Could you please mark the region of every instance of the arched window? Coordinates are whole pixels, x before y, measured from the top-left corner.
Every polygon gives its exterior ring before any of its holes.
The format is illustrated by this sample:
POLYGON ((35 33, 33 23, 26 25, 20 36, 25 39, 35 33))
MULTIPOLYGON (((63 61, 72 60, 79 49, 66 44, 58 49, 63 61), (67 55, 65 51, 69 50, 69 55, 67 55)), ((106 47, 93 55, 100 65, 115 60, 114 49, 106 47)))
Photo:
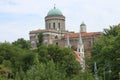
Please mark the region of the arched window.
POLYGON ((58 39, 58 36, 56 34, 55 39, 58 39))
POLYGON ((58 45, 58 42, 56 42, 56 45, 58 45))
POLYGON ((55 23, 53 23, 53 29, 55 29, 55 23))

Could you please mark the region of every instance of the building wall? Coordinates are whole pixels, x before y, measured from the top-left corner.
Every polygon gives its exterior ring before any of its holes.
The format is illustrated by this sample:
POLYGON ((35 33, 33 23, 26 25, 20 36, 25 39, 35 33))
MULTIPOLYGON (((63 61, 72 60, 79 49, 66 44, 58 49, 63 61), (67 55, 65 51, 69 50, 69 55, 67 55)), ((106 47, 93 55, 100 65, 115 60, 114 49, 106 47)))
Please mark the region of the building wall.
MULTIPOLYGON (((89 52, 90 53, 92 47, 96 40, 97 41, 98 40, 101 35, 102 34, 96 35, 96 34, 92 36, 88 36, 82 37, 83 42, 84 46, 85 52, 89 52)), ((71 47, 72 48, 75 50, 77 50, 78 40, 80 38, 77 37, 75 38, 69 38, 71 47)), ((66 39, 64 38, 62 39, 52 41, 55 42, 52 44, 56 45, 56 42, 59 46, 64 47, 65 47, 66 43, 66 39)))
POLYGON ((37 47, 38 37, 38 33, 31 33, 29 34, 30 38, 31 48, 33 49, 37 47))
MULTIPOLYGON (((38 40, 38 36, 41 31, 43 34, 43 42, 45 45, 54 44, 55 43, 56 45, 55 41, 57 40, 61 40, 61 38, 68 32, 66 31, 62 31, 64 32, 53 30, 37 30, 33 31, 30 31, 29 35, 30 39, 31 47, 32 49, 37 48, 37 44, 39 41, 38 40)), ((63 44, 63 43, 62 42, 62 44, 63 44)))
POLYGON ((63 16, 46 16, 45 19, 45 26, 46 30, 50 29, 51 30, 64 31, 65 31, 65 17, 63 16), (55 28, 54 26, 55 23, 55 28))

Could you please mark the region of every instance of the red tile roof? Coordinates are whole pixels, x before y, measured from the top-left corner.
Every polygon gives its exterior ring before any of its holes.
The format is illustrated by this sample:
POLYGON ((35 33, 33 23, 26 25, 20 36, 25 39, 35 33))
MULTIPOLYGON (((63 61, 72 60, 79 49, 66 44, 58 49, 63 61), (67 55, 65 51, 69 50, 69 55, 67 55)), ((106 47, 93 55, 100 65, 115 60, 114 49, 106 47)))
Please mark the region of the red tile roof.
MULTIPOLYGON (((102 35, 102 32, 90 32, 88 33, 81 33, 81 37, 86 37, 93 36, 99 34, 97 35, 102 35)), ((78 38, 79 37, 79 33, 68 33, 70 34, 66 34, 63 38, 67 38, 67 35, 69 35, 69 38, 78 38)))
POLYGON ((78 52, 76 51, 74 51, 74 54, 77 61, 80 62, 80 57, 78 56, 78 52))

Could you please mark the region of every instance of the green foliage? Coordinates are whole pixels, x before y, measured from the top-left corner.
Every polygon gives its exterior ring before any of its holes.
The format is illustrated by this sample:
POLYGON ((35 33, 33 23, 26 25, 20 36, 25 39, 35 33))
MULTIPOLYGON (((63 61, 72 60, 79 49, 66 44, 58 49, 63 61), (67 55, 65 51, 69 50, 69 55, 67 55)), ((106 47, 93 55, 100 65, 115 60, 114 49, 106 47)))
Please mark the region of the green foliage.
POLYGON ((0 56, 0 63, 1 65, 4 59, 4 57, 2 56, 0 56))
POLYGON ((110 26, 110 29, 104 29, 104 36, 108 37, 113 36, 117 36, 118 34, 119 27, 117 26, 110 26))
POLYGON ((5 60, 4 59, 3 64, 5 67, 10 67, 10 69, 12 65, 10 61, 9 60, 5 60))
POLYGON ((12 76, 12 72, 9 67, 5 67, 4 65, 0 65, 0 79, 3 79, 9 77, 10 73, 12 76))
POLYGON ((35 54, 33 53, 28 53, 24 55, 22 61, 22 67, 24 71, 28 70, 33 64, 34 66, 35 54))
POLYGON ((13 45, 18 46, 23 49, 30 49, 30 42, 26 40, 22 39, 24 38, 19 38, 18 40, 12 43, 13 45))
POLYGON ((46 63, 48 64, 44 63, 40 63, 36 65, 31 66, 31 69, 27 71, 26 75, 24 72, 17 73, 17 75, 15 79, 16 80, 94 80, 94 76, 92 75, 93 74, 87 71, 84 72, 80 71, 79 74, 73 76, 73 78, 64 76, 67 74, 64 72, 60 72, 56 66, 56 65, 53 61, 49 61, 49 62, 46 63))
POLYGON ((16 72, 15 80, 27 80, 29 79, 26 79, 26 75, 24 71, 20 68, 20 71, 16 72))
POLYGON ((114 27, 110 27, 110 29, 106 29, 103 36, 102 37, 99 41, 94 44, 92 51, 92 56, 90 64, 91 69, 93 70, 93 66, 92 66, 95 61, 97 62, 98 70, 99 75, 103 77, 104 79, 104 76, 109 76, 105 78, 108 80, 108 78, 110 78, 109 80, 117 79, 118 78, 118 74, 120 70, 119 64, 120 66, 120 59, 119 61, 120 55, 120 43, 119 45, 120 41, 120 28, 117 26, 112 26, 114 27), (112 72, 109 71, 111 70, 112 72))
POLYGON ((42 45, 43 43, 43 33, 41 31, 38 36, 38 41, 37 45, 38 47, 42 45))
POLYGON ((9 67, 15 75, 16 73, 16 72, 20 71, 20 67, 21 68, 25 71, 28 69, 29 69, 30 66, 33 65, 35 60, 34 61, 35 57, 35 54, 33 53, 29 50, 30 51, 21 48, 17 46, 13 45, 9 43, 0 43, 0 56, 3 57, 4 60, 2 61, 2 65, 6 66, 4 67, 9 67))
MULTIPOLYGON (((72 80, 95 80, 95 79, 91 72, 87 71, 83 72, 80 72, 79 75, 75 76, 72 80)), ((100 79, 99 78, 99 80, 100 80, 100 79)))
MULTIPOLYGON (((62 48, 58 46, 48 45, 50 46, 45 46, 41 44, 40 45, 36 50, 27 50, 24 46, 24 48, 19 46, 17 42, 15 42, 11 44, 9 43, 0 43, 0 59, 2 67, 0 67, 0 73, 1 75, 0 79, 5 80, 73 80, 82 79, 78 76, 83 76, 84 73, 81 72, 80 64, 77 60, 76 62, 75 56, 72 49, 68 48, 62 48), (1 74, 3 72, 7 72, 5 71, 9 71, 9 77, 8 75, 4 77, 4 74, 1 74), (11 75, 13 76, 10 76, 11 75)), ((92 77, 92 74, 90 73, 87 74, 91 74, 90 77, 92 77)), ((18 41, 19 43, 19 40, 18 41)), ((85 76, 84 77, 85 79, 85 76)))
POLYGON ((61 79, 65 80, 65 78, 64 73, 59 73, 56 69, 55 65, 53 61, 49 61, 47 64, 43 63, 41 63, 37 65, 32 66, 30 70, 27 71, 27 75, 29 79, 27 80, 63 80, 61 79))
POLYGON ((80 69, 80 65, 79 62, 76 61, 75 58, 73 51, 69 48, 61 48, 58 46, 49 45, 48 47, 44 46, 40 46, 38 49, 39 54, 39 58, 40 62, 45 62, 46 64, 49 60, 53 60, 53 61, 56 65, 61 71, 62 72, 63 70, 66 74, 66 76, 71 77, 72 77, 77 74, 78 74, 80 69))
POLYGON ((0 80, 9 80, 7 78, 0 76, 0 80))
POLYGON ((47 62, 49 58, 47 47, 48 46, 41 45, 43 46, 39 46, 38 49, 38 53, 39 61, 42 62, 47 63, 47 62))

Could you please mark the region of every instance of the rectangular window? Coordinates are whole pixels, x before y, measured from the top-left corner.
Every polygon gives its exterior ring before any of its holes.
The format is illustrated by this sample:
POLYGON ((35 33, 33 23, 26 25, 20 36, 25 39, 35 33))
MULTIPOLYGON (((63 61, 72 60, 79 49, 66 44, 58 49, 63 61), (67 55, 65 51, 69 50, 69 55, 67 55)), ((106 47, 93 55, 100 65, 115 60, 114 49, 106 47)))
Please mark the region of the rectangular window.
POLYGON ((60 23, 58 23, 58 28, 60 31, 60 23))
POLYGON ((51 23, 49 23, 49 29, 51 29, 51 23))

